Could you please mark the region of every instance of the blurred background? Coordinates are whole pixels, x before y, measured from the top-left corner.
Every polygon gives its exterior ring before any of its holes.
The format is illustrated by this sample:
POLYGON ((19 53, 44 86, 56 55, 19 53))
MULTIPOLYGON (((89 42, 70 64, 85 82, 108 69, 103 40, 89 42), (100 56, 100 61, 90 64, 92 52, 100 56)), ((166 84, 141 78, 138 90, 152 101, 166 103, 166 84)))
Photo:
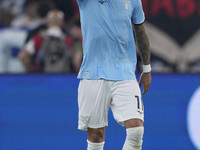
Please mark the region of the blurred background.
MULTIPOLYGON (((77 90, 79 81, 76 78, 78 72, 82 61, 82 38, 79 12, 76 0, 0 0, 0 150, 66 150, 71 149, 76 150, 85 149, 87 136, 86 133, 77 130, 78 113, 77 102, 77 90)), ((200 150, 200 121, 199 117, 200 111, 200 0, 142 0, 146 18, 145 26, 149 37, 151 47, 152 85, 150 90, 143 98, 145 106, 145 132, 143 150, 200 150)), ((113 118, 111 111, 109 114, 109 125, 106 132, 106 139, 105 150, 121 150, 125 137, 125 130, 118 125, 113 118)), ((141 71, 141 61, 138 54, 138 61, 136 73, 138 78, 141 71)))

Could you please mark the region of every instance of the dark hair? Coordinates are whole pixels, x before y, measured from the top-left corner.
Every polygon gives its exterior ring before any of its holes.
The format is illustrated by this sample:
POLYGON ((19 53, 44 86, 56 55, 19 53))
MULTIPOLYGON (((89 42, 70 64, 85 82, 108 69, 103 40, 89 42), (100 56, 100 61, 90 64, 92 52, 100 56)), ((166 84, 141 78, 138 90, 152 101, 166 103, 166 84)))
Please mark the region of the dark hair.
POLYGON ((81 27, 80 19, 78 18, 73 18, 72 20, 71 18, 70 25, 70 26, 74 26, 81 27))
POLYGON ((0 7, 0 27, 3 26, 9 26, 14 17, 14 16, 10 10, 9 9, 5 9, 0 7))
POLYGON ((23 5, 24 10, 26 7, 32 3, 39 3, 41 1, 39 0, 25 0, 24 4, 23 5))
POLYGON ((62 11, 65 15, 65 20, 66 22, 70 20, 68 19, 72 19, 71 18, 74 14, 74 6, 72 0, 52 0, 55 2, 56 6, 56 8, 62 11))
POLYGON ((48 12, 54 9, 55 9, 55 3, 53 1, 49 0, 43 0, 39 3, 38 12, 38 16, 41 18, 45 18, 47 16, 48 12))

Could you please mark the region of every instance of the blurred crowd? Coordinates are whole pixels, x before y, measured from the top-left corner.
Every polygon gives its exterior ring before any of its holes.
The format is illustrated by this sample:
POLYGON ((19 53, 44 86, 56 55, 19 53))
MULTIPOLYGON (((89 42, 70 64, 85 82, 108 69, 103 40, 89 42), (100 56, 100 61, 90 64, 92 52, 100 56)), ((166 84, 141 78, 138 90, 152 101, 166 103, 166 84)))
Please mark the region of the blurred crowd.
POLYGON ((70 73, 77 73, 80 67, 82 59, 82 37, 79 16, 78 8, 76 0, 68 0, 66 1, 60 0, 0 0, 0 73, 70 73))
MULTIPOLYGON (((80 68, 82 60, 82 38, 79 11, 76 0, 0 0, 0 73, 77 73, 80 68)), ((182 46, 187 48, 182 48, 167 34, 161 30, 163 25, 168 32, 171 31, 170 27, 164 23, 161 22, 163 17, 159 18, 159 16, 152 19, 148 12, 147 15, 146 29, 151 43, 151 58, 153 72, 163 73, 180 72, 200 72, 200 63, 199 42, 200 32, 197 32, 192 40, 182 46), (155 24, 157 20, 159 24, 155 24), (160 28, 156 27, 160 24, 160 28)), ((139 55, 138 56, 137 72, 142 72, 142 64, 139 55)), ((174 27, 179 29, 180 27, 175 24, 174 27)), ((149 4, 144 0, 143 0, 144 4, 149 4)), ((144 11, 148 7, 144 5, 144 11)), ((180 33, 185 33, 181 29, 180 33)), ((174 34, 175 38, 178 35, 174 34)))

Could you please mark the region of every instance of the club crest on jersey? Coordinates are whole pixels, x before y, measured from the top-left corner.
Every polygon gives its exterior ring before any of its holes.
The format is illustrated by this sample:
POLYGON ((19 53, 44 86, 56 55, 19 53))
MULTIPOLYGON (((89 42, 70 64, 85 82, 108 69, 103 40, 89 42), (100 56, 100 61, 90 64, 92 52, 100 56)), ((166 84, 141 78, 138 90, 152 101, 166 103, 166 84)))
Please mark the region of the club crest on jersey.
POLYGON ((126 9, 127 10, 128 10, 128 6, 130 2, 131 1, 121 1, 124 5, 126 9))

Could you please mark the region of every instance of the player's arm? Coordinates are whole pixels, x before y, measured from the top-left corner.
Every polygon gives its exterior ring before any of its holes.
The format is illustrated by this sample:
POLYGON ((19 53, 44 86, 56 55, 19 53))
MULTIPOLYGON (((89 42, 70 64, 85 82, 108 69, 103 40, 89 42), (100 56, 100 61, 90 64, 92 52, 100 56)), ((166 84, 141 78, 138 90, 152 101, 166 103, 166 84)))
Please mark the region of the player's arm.
POLYGON ((149 42, 148 37, 145 30, 144 24, 139 24, 141 25, 133 25, 133 27, 135 34, 136 41, 139 51, 140 56, 143 64, 143 73, 141 75, 139 83, 140 87, 141 87, 143 83, 144 90, 143 88, 143 95, 149 90, 151 83, 151 76, 150 59, 150 53, 149 42))
POLYGON ((22 50, 19 55, 19 59, 20 59, 26 71, 27 72, 31 72, 32 71, 31 68, 32 68, 31 65, 31 57, 28 51, 26 50, 22 50))
POLYGON ((24 49, 20 52, 19 56, 18 56, 22 63, 26 71, 26 72, 30 72, 34 71, 31 69, 33 69, 32 64, 33 66, 31 59, 31 58, 34 54, 35 53, 34 40, 30 40, 24 47, 24 49))

